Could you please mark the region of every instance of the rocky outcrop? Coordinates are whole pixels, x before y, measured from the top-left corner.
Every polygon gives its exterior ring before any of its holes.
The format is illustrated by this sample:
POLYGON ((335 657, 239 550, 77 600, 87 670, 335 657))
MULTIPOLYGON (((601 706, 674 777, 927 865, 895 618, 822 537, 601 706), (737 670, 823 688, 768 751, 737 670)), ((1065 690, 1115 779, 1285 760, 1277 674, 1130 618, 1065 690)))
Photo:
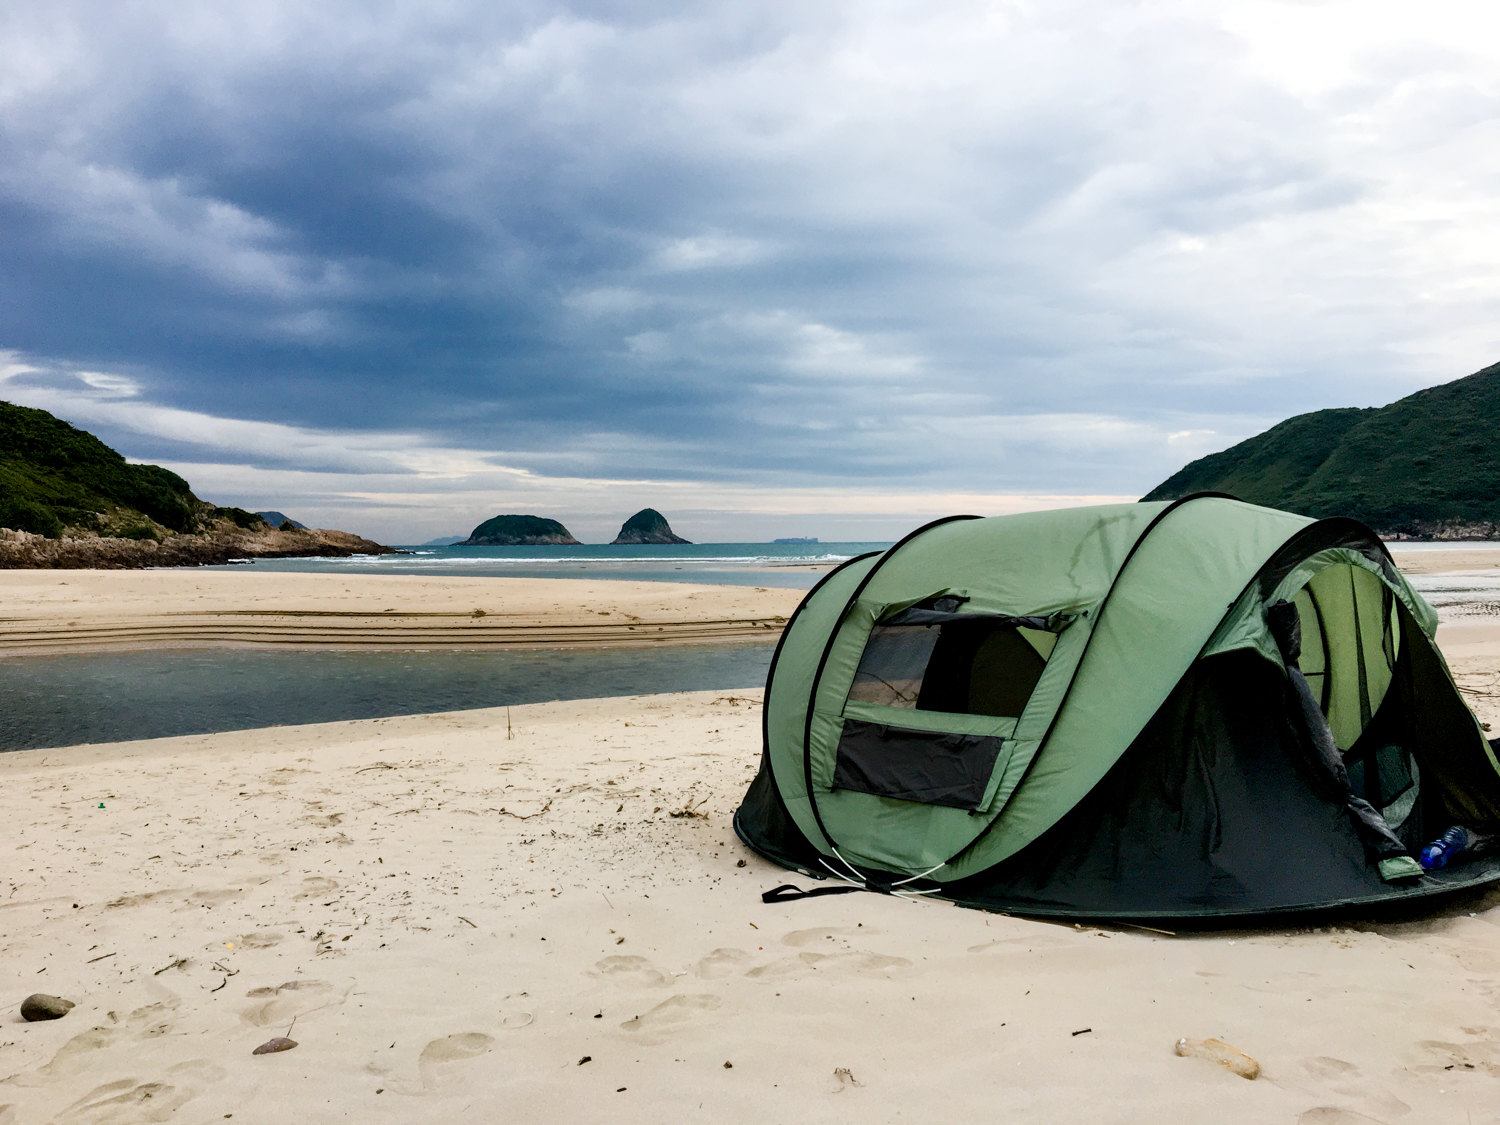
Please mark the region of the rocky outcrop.
POLYGON ((640 545, 649 544, 658 545, 687 544, 691 542, 675 535, 666 519, 657 510, 646 508, 637 513, 624 523, 619 534, 611 545, 640 545))
POLYGON ((1486 521, 1449 520, 1435 522, 1411 521, 1399 527, 1378 531, 1382 539, 1397 541, 1409 540, 1424 541, 1467 541, 1500 539, 1500 524, 1486 521))
POLYGON ((462 547, 471 546, 581 545, 562 524, 554 520, 532 515, 498 515, 482 523, 474 529, 468 539, 453 545, 462 547))
POLYGON ((200 533, 136 539, 84 534, 51 539, 39 534, 0 528, 0 569, 43 568, 70 569, 132 569, 152 567, 220 565, 239 558, 331 557, 393 554, 401 552, 355 535, 337 530, 278 531, 264 524, 252 529, 239 528, 230 520, 217 520, 211 530, 200 533))

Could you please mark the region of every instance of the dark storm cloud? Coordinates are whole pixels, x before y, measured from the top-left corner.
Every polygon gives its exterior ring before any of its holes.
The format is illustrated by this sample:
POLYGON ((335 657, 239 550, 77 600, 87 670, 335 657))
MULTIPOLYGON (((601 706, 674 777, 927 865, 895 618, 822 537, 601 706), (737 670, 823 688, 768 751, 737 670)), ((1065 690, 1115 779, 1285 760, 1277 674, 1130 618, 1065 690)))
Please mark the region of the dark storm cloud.
MULTIPOLYGON (((139 456, 190 461, 195 439, 257 466, 357 471, 379 443, 341 460, 317 434, 399 434, 545 475, 764 483, 889 483, 998 492, 1137 492, 1197 454, 1303 408, 1390 398, 1441 365, 1406 358, 1442 325, 1390 281, 1410 260, 1367 230, 1385 165, 1495 112, 1492 91, 1443 96, 1397 149, 1352 158, 1337 124, 1354 112, 1395 114, 1382 82, 1353 83, 1322 102, 1250 65, 1251 48, 1208 8, 1144 5, 657 3, 93 5, 50 2, 7 6, 0 57, 0 344, 21 358, 5 394, 57 402, 79 370, 131 379, 130 393, 84 383, 98 427, 139 456), (195 438, 187 415, 281 424, 255 439, 195 438)), ((1450 68, 1452 56, 1411 58, 1383 54, 1384 81, 1450 68)))

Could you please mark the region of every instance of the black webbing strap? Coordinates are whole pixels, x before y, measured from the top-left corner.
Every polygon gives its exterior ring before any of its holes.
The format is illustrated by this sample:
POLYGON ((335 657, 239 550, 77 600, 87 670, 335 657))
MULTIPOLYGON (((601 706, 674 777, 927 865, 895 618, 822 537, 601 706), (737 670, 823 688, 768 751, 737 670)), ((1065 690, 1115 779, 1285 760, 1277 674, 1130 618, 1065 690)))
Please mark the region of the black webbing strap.
POLYGON ((828 886, 805 891, 791 884, 785 884, 760 895, 764 904, 782 903, 823 896, 851 893, 863 889, 852 885, 828 886))

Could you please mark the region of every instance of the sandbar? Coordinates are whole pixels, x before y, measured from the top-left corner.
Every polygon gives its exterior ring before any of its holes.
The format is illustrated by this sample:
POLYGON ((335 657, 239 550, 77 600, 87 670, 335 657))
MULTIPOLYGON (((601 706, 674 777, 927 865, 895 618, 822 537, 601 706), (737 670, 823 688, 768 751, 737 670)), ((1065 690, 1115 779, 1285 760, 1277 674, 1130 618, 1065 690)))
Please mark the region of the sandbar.
POLYGON ((805 592, 793 589, 608 580, 252 572, 192 569, 134 570, 0 570, 0 655, 162 647, 242 646, 371 649, 423 649, 693 643, 774 639, 805 592))

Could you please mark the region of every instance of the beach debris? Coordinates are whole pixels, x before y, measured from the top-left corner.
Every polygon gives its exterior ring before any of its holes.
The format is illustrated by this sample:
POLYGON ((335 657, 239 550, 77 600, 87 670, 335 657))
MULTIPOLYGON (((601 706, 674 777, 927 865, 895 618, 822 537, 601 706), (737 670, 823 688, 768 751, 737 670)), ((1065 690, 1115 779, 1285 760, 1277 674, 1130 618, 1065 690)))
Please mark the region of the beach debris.
POLYGON ((577 1065, 584 1065, 584 1064, 592 1061, 592 1056, 585 1055, 580 1058, 577 1065))
POLYGON ((20 1012, 23 1019, 28 1022, 37 1022, 62 1018, 75 1006, 74 1002, 46 994, 38 993, 29 996, 22 1002, 20 1012))
POLYGON ((252 1050, 252 1055, 261 1055, 286 1051, 298 1046, 297 1042, 289 1038, 279 1036, 271 1039, 252 1050))
POLYGON ((856 1079, 849 1068, 837 1068, 833 1071, 831 1092, 840 1093, 851 1087, 860 1087, 864 1085, 856 1079))
POLYGON ((733 1066, 732 1062, 726 1060, 723 1064, 723 1069, 733 1069, 733 1066))
POLYGON ((735 866, 738 868, 743 868, 747 866, 747 862, 744 858, 737 861, 735 866))
POLYGON ((689 799, 681 809, 671 811, 669 815, 673 818, 706 818, 707 814, 701 810, 708 798, 704 797, 695 802, 689 799))
POLYGON ((1085 1027, 1087 1028, 1076 1030, 1071 1032, 1071 1036, 1076 1037, 1083 1034, 1092 1033, 1092 1027, 1085 1027))
POLYGON ((503 1016, 501 1020, 501 1027, 508 1029, 520 1029, 528 1026, 534 1021, 534 1014, 529 1012, 513 1012, 503 1016))
POLYGON ((189 964, 189 958, 178 958, 166 966, 153 972, 152 976, 158 976, 167 971, 184 967, 189 964))
POLYGON ((1261 1069, 1257 1061, 1233 1046, 1213 1038, 1199 1040, 1182 1037, 1175 1044, 1175 1052, 1178 1056, 1208 1059, 1222 1066, 1243 1078, 1254 1080, 1260 1075, 1261 1069))
MULTIPOLYGON (((516 819, 526 820, 541 815, 549 810, 553 802, 553 798, 548 798, 536 811, 523 814, 510 811, 504 807, 497 809, 498 813, 510 816, 516 819)), ((522 843, 529 843, 533 841, 522 841, 522 843)))

